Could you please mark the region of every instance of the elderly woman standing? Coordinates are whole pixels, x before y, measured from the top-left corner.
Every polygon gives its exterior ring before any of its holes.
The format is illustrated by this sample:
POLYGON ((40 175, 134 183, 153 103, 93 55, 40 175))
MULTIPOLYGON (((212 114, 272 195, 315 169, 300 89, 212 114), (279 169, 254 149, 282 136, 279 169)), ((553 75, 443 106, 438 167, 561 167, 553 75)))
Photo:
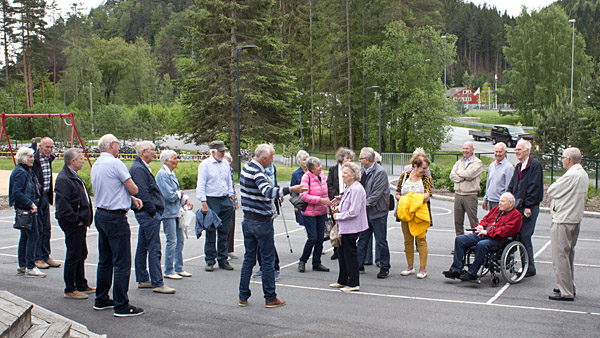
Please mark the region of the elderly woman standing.
MULTIPOLYGON (((336 153, 336 158, 337 162, 334 166, 329 169, 329 174, 327 178, 328 194, 329 199, 332 200, 343 192, 346 187, 342 177, 342 168, 343 164, 349 162, 353 161, 355 155, 353 151, 344 147, 340 147, 336 153)), ((337 248, 334 248, 334 252, 331 258, 332 260, 337 259, 338 255, 337 252, 337 248)))
POLYGON ((160 161, 162 165, 156 176, 157 185, 165 201, 165 208, 163 214, 163 226, 166 239, 165 272, 163 277, 171 279, 181 279, 184 277, 192 277, 191 273, 184 271, 182 254, 184 243, 184 237, 182 228, 178 224, 179 209, 182 204, 186 204, 191 209, 193 206, 187 195, 184 195, 180 187, 177 177, 173 170, 178 167, 178 157, 176 152, 172 150, 163 150, 160 155, 160 161))
POLYGON ((359 270, 356 245, 358 234, 368 228, 368 222, 366 212, 366 193, 363 187, 360 183, 361 170, 355 163, 349 162, 343 165, 342 177, 346 188, 341 199, 339 206, 339 210, 334 213, 333 218, 338 221, 338 231, 341 236, 341 245, 337 249, 338 254, 339 272, 338 281, 329 286, 335 288, 341 288, 341 291, 346 292, 359 291, 359 270))
MULTIPOLYGON (((296 156, 296 160, 300 167, 292 173, 290 184, 290 186, 301 184, 301 180, 303 176, 307 170, 306 165, 306 161, 309 155, 305 150, 299 150, 296 156)), ((294 210, 295 212, 296 220, 299 225, 304 226, 304 224, 301 212, 295 208, 294 210)))
POLYGON ((299 272, 305 272, 305 265, 312 251, 312 263, 314 271, 322 271, 327 272, 330 270, 321 264, 321 258, 323 247, 324 233, 325 223, 327 216, 328 207, 331 203, 328 197, 328 191, 326 177, 322 172, 321 164, 319 159, 315 157, 307 157, 306 162, 307 171, 303 176, 301 182, 302 186, 308 190, 300 194, 301 199, 308 204, 305 210, 301 212, 304 224, 308 237, 302 255, 299 260, 298 268, 299 272))
MULTIPOLYGON (((404 172, 399 177, 396 196, 397 199, 412 192, 424 194, 424 202, 429 204, 429 200, 432 193, 432 178, 426 174, 430 162, 425 155, 419 154, 412 157, 412 171, 404 172)), ((404 240, 406 258, 408 266, 407 269, 401 272, 401 276, 407 276, 415 273, 414 264, 414 249, 415 237, 411 234, 408 223, 409 222, 401 221, 404 240)), ((422 279, 427 277, 427 270, 426 272, 428 249, 426 239, 426 231, 421 236, 416 237, 416 241, 420 260, 420 268, 416 278, 422 279)), ((431 219, 431 212, 429 208, 430 217, 431 219)))
POLYGON ((34 162, 34 153, 33 149, 21 146, 16 155, 18 163, 10 175, 9 188, 9 205, 15 207, 15 213, 18 209, 27 210, 34 214, 31 230, 22 229, 18 246, 18 262, 19 266, 17 270, 18 274, 23 274, 27 277, 46 277, 46 274, 41 272, 35 265, 35 257, 38 239, 37 208, 37 204, 40 198, 40 185, 31 168, 34 162))

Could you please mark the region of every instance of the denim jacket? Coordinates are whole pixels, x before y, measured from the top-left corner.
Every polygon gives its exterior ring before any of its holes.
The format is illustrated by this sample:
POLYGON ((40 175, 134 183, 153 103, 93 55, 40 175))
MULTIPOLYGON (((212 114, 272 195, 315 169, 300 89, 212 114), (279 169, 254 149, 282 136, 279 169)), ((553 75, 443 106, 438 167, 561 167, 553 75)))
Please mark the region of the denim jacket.
POLYGON ((10 177, 9 188, 9 206, 13 206, 17 209, 30 209, 32 203, 38 204, 39 198, 40 197, 39 190, 35 183, 32 170, 26 165, 22 164, 18 164, 13 170, 10 177))

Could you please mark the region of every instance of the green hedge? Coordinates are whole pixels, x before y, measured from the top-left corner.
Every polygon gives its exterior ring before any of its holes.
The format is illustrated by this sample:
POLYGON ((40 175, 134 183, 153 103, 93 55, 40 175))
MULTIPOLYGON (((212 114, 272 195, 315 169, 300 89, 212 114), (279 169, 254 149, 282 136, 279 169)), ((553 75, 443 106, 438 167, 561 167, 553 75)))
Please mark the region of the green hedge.
MULTIPOLYGON (((450 192, 454 193, 454 182, 451 181, 449 177, 452 169, 451 167, 442 167, 433 163, 429 167, 431 172, 435 187, 438 188, 447 188, 450 192)), ((481 188, 478 194, 480 197, 484 196, 486 191, 487 171, 483 171, 481 175, 480 186, 481 188)))

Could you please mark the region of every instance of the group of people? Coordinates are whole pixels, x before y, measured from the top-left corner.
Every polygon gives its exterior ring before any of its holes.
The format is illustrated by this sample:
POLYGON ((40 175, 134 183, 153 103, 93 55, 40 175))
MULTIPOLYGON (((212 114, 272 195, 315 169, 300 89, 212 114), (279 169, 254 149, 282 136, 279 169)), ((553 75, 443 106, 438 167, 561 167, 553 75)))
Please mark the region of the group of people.
MULTIPOLYGON (((40 270, 61 266, 50 255, 50 230, 49 205, 55 204, 55 217, 64 233, 67 251, 64 263, 65 298, 84 299, 95 292, 94 310, 112 309, 117 317, 141 315, 145 310, 130 304, 127 296, 131 266, 131 233, 127 218, 128 210, 133 209, 139 228, 134 264, 137 288, 151 288, 155 293, 172 294, 177 290, 164 284, 164 278, 175 280, 193 276, 183 269, 183 229, 179 216, 181 207, 194 208, 189 199, 182 191, 174 171, 178 163, 177 153, 169 149, 160 153, 161 166, 155 177, 149 164, 155 157, 155 144, 146 140, 136 145, 137 157, 129 170, 118 158, 120 140, 108 133, 99 140, 101 154, 92 168, 91 177, 96 207, 94 212, 88 188, 77 174, 84 164, 82 150, 75 148, 64 151, 64 166, 52 184, 53 140, 42 137, 38 150, 22 147, 17 153, 18 164, 10 176, 9 205, 36 214, 30 229, 22 229, 18 250, 18 273, 28 277, 46 277, 40 270), (86 232, 93 221, 98 231, 98 262, 96 287, 91 287, 85 277, 84 262, 87 257, 86 232), (161 262, 160 223, 167 239, 163 273, 161 262)), ((355 153, 343 147, 336 154, 337 163, 326 177, 319 159, 301 150, 295 158, 301 166, 293 173, 289 188, 277 185, 273 146, 261 143, 256 149, 253 159, 244 166, 240 176, 241 206, 243 213, 242 229, 245 251, 240 277, 238 306, 247 306, 251 294, 249 285, 254 265, 259 262, 262 268, 253 277, 261 276, 266 308, 286 305, 276 294, 275 282, 279 275, 278 256, 275 249, 273 223, 285 195, 298 194, 305 206, 295 208, 297 222, 306 229, 307 239, 298 262, 298 271, 304 273, 310 257, 313 271, 329 272, 321 260, 327 215, 336 221, 340 240, 333 253, 339 264, 338 280, 329 286, 348 292, 360 290, 359 274, 365 272, 365 265, 372 262, 372 238, 375 237, 375 262, 379 268, 376 278, 387 278, 391 267, 387 236, 388 212, 394 209, 404 237, 407 266, 399 275, 427 278, 427 230, 432 224, 430 201, 434 189, 429 160, 422 149, 415 150, 410 164, 399 177, 394 197, 385 169, 376 160, 381 157, 370 147, 362 148, 359 155, 360 166, 353 162, 355 153), (415 244, 419 255, 419 270, 414 265, 415 244)), ((529 255, 528 278, 536 274, 531 240, 543 195, 543 173, 541 164, 530 156, 531 143, 521 139, 514 150, 519 162, 514 168, 506 158, 506 145, 498 143, 495 148, 495 161, 489 166, 483 209, 490 212, 479 222, 476 218, 482 163, 474 154, 473 144, 468 142, 463 145, 463 156, 453 167, 450 178, 455 184, 455 244, 453 265, 443 275, 467 281, 475 280, 484 255, 504 237, 519 233, 529 255), (462 261, 465 248, 476 246, 475 262, 465 272, 462 261), (464 212, 476 233, 464 235, 464 212)), ((210 143, 211 156, 199 165, 196 196, 201 205, 197 214, 205 235, 205 271, 232 270, 235 212, 240 206, 236 197, 230 158, 222 140, 210 143)), ((557 285, 549 297, 553 300, 573 300, 575 295, 573 280, 573 251, 576 243, 588 186, 587 174, 580 164, 581 154, 577 148, 568 148, 563 152, 562 161, 567 173, 547 189, 552 201, 552 230, 553 256, 557 285)))

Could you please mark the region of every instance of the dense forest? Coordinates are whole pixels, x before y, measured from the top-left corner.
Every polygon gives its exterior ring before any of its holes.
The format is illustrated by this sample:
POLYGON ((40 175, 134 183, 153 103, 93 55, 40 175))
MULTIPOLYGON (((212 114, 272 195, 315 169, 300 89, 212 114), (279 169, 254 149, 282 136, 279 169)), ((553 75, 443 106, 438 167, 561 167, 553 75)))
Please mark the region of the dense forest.
MULTIPOLYGON (((501 101, 512 104, 529 123, 544 125, 547 109, 564 111, 564 93, 570 84, 572 42, 574 50, 576 104, 580 105, 587 126, 598 125, 597 67, 600 50, 599 34, 600 0, 562 0, 546 9, 513 18, 495 8, 452 0, 108 0, 98 8, 86 9, 76 4, 62 13, 53 2, 40 0, 1 0, 0 34, 3 54, 0 102, 4 113, 42 113, 75 112, 78 127, 87 139, 110 132, 123 139, 156 139, 163 134, 176 134, 198 143, 217 138, 227 141, 235 154, 238 132, 243 148, 266 141, 286 144, 296 149, 300 147, 300 120, 306 148, 312 151, 333 149, 343 145, 354 148, 378 145, 378 107, 380 103, 383 152, 407 152, 417 146, 436 151, 446 139, 448 121, 455 113, 445 98, 444 68, 447 87, 493 88, 496 77, 501 101), (540 70, 546 77, 520 67, 525 61, 530 66, 538 61, 527 57, 540 44, 539 56, 555 52, 554 62, 540 62, 540 70), (524 28, 537 26, 548 35, 536 40, 524 28), (572 33, 568 19, 576 19, 572 33), (543 48, 551 40, 557 46, 543 48)), ((7 134, 20 139, 49 134, 61 140, 65 131, 63 122, 33 121, 7 119, 7 134)))

